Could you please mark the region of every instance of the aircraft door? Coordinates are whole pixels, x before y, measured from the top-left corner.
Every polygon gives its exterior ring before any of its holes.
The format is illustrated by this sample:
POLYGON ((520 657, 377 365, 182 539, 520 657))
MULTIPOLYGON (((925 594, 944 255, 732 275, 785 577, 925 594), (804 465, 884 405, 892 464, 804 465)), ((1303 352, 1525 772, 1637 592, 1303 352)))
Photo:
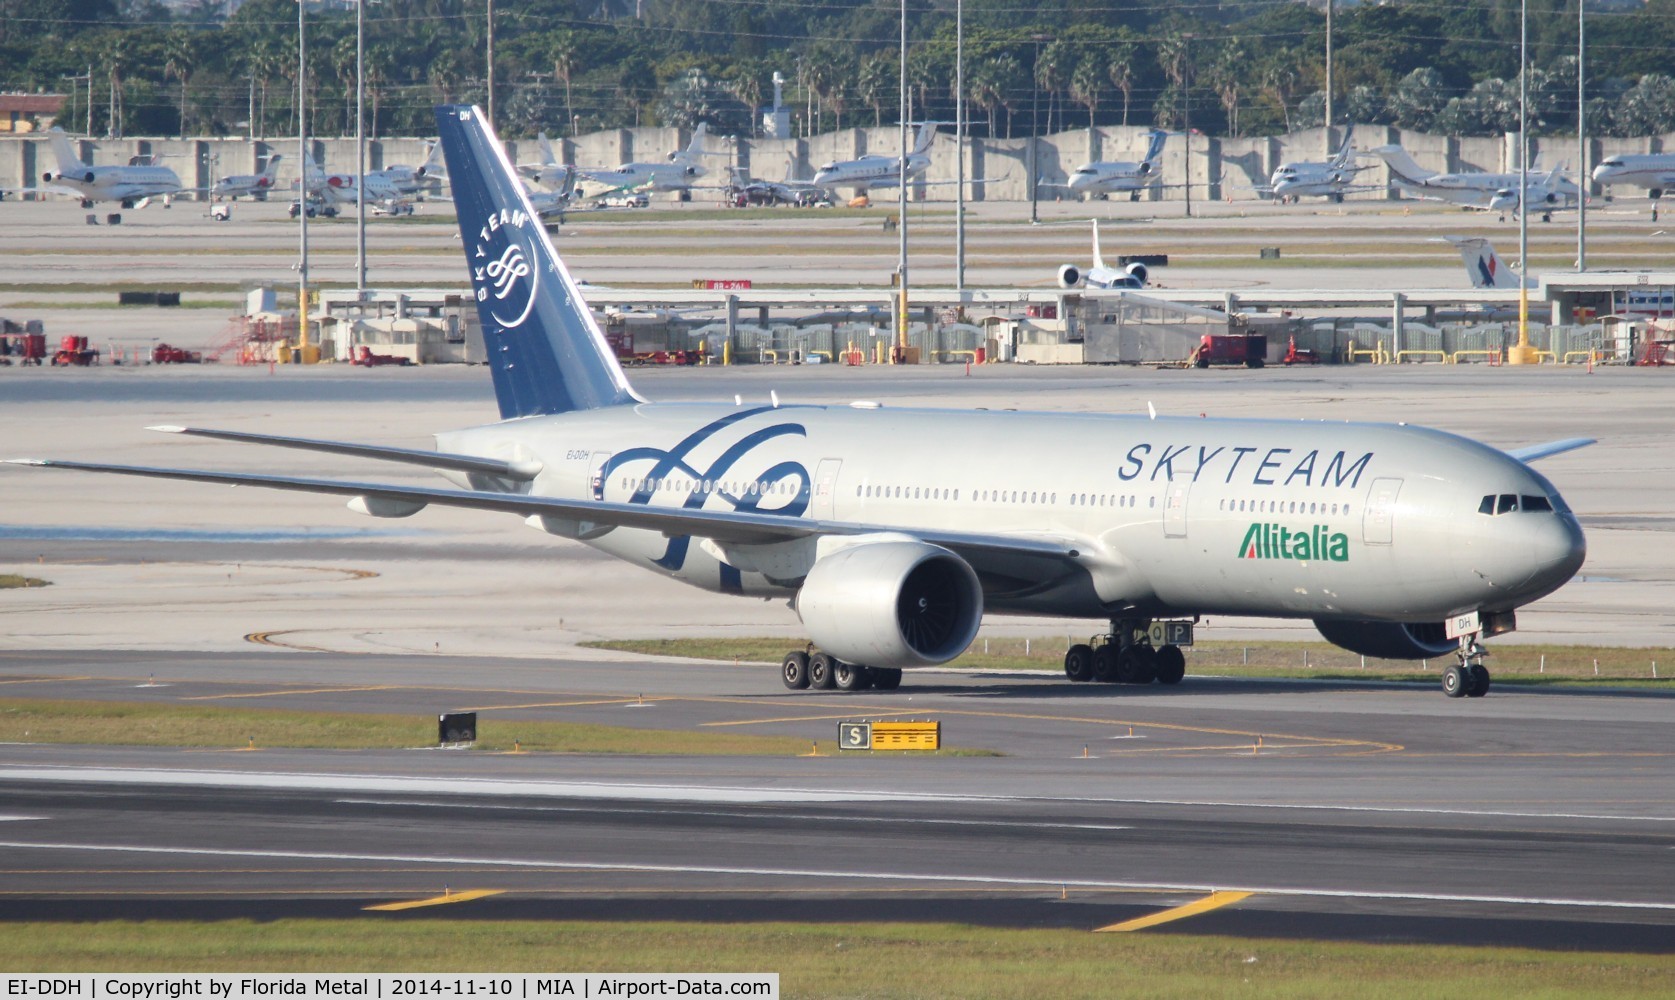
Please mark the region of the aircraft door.
POLYGON ((590 469, 587 486, 588 494, 593 500, 600 501, 605 500, 605 465, 613 455, 611 451, 593 452, 590 456, 590 469))
POLYGON ((812 493, 810 509, 811 517, 824 520, 833 518, 834 501, 836 493, 836 482, 841 465, 841 460, 828 458, 820 461, 812 486, 812 493))
POLYGON ((1187 511, 1191 479, 1181 475, 1169 483, 1165 497, 1164 521, 1165 537, 1172 538, 1185 538, 1187 534, 1187 511))
POLYGON ((1388 545, 1392 543, 1393 533, 1393 521, 1397 498, 1403 482, 1399 479, 1381 478, 1373 481, 1369 493, 1363 520, 1363 537, 1366 544, 1388 545))

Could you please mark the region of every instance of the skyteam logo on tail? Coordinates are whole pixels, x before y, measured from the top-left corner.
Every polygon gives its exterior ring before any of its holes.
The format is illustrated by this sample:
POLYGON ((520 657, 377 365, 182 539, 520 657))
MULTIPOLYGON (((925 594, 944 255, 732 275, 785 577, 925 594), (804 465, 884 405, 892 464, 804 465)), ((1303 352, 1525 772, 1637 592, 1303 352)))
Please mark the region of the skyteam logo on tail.
POLYGON ((506 329, 516 329, 527 320, 535 302, 539 286, 539 272, 530 265, 532 253, 526 249, 527 241, 539 238, 539 234, 532 232, 538 224, 520 209, 503 208, 490 214, 478 234, 473 254, 472 275, 476 296, 496 322, 506 329))
POLYGON ((1347 562, 1349 558, 1347 534, 1330 532, 1326 525, 1314 525, 1303 531, 1294 531, 1279 524, 1253 523, 1249 527, 1239 548, 1239 558, 1249 560, 1286 559, 1303 561, 1314 560, 1338 562, 1347 562))

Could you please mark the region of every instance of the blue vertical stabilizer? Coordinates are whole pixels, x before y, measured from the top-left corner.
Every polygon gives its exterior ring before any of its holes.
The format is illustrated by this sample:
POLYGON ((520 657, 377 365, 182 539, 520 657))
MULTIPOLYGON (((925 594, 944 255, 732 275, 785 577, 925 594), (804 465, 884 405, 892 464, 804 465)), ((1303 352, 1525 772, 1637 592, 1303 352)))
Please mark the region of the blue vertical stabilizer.
POLYGON ((560 413, 639 402, 526 196, 523 185, 478 108, 458 105, 436 107, 437 122, 501 416, 507 418, 560 413))

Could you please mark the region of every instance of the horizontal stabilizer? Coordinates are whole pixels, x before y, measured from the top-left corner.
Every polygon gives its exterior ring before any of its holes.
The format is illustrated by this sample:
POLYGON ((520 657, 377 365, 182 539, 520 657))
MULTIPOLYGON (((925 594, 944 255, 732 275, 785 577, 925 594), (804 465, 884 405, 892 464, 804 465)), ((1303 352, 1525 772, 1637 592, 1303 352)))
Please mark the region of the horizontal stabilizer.
POLYGON ((444 469, 483 474, 520 482, 533 481, 543 468, 539 462, 505 461, 474 456, 450 454, 418 449, 407 449, 244 432, 164 425, 146 428, 154 431, 211 438, 246 443, 254 443, 412 464, 434 469, 444 469))
POLYGON ((1514 449, 1509 449, 1506 453, 1519 460, 1526 463, 1554 455, 1588 446, 1597 442, 1594 438, 1570 438, 1514 449))

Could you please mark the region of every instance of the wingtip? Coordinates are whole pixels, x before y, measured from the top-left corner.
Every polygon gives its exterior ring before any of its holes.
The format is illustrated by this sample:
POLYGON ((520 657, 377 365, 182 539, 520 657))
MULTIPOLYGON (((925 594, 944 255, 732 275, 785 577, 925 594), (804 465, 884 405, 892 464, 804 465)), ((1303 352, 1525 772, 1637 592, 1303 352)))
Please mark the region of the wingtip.
POLYGON ((49 460, 29 458, 15 458, 11 459, 0 460, 0 464, 41 467, 48 466, 52 464, 49 460))
POLYGON ((179 425, 153 425, 145 428, 146 430, 155 432, 177 434, 186 433, 189 428, 179 425))

